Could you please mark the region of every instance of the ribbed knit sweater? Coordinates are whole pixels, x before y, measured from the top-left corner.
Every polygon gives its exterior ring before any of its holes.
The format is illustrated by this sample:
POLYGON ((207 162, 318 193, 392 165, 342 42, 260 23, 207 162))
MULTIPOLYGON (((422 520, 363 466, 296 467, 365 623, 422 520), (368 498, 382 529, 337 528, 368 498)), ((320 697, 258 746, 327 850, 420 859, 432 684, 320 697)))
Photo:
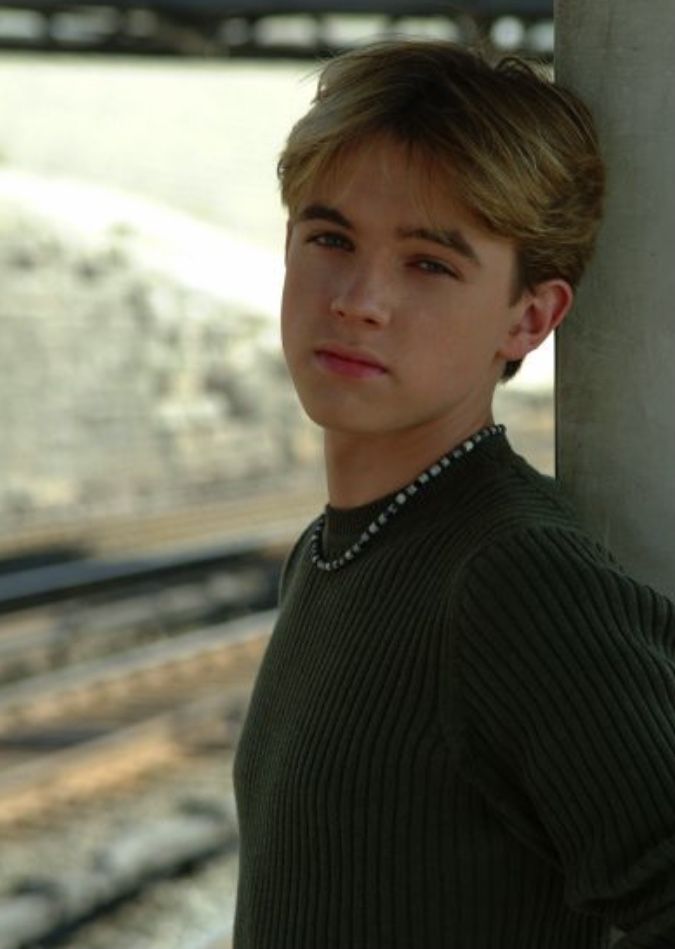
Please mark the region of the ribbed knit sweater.
MULTIPOLYGON (((607 949, 612 926, 623 932, 620 949, 675 949, 675 607, 666 599, 629 578, 611 557, 581 531, 552 481, 534 472, 501 435, 482 443, 404 507, 353 563, 334 573, 322 573, 310 562, 307 532, 298 542, 284 572, 279 618, 258 676, 234 767, 241 837, 235 949, 607 949)), ((323 550, 331 558, 343 553, 387 501, 345 511, 328 508, 323 550)))

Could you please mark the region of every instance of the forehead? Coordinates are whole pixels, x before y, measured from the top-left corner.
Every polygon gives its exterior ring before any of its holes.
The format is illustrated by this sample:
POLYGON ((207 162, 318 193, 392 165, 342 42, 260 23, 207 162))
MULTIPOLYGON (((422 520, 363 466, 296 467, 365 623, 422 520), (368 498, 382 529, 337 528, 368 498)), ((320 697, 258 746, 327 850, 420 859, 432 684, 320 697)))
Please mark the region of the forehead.
POLYGON ((449 161, 443 161, 416 148, 382 135, 342 147, 326 158, 320 168, 306 181, 294 211, 299 212, 305 204, 321 198, 339 207, 343 202, 360 197, 387 196, 400 208, 427 222, 442 223, 441 219, 449 208, 477 225, 480 221, 471 208, 460 198, 461 190, 460 177, 449 161))

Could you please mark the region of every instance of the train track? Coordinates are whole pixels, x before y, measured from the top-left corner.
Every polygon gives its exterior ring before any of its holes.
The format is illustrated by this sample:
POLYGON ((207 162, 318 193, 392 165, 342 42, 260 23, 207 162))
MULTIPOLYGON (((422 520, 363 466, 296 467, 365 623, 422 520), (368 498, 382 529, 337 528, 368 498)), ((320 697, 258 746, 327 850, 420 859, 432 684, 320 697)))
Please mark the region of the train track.
MULTIPOLYGON (((0 833, 16 833, 26 821, 48 822, 66 813, 75 821, 88 800, 98 804, 110 794, 170 768, 194 769, 196 761, 231 755, 248 699, 250 688, 274 621, 275 611, 266 611, 96 660, 25 679, 0 689, 0 833)), ((216 804, 135 826, 128 834, 109 839, 91 862, 64 875, 18 881, 10 894, 0 894, 0 949, 22 949, 47 943, 56 945, 85 923, 105 918, 120 905, 181 870, 236 851, 237 838, 232 809, 216 804)))
MULTIPOLYGON (((17 884, 10 896, 0 896, 0 949, 42 949, 46 947, 91 946, 90 934, 97 946, 107 945, 114 949, 133 943, 133 918, 142 915, 141 931, 147 930, 149 919, 162 911, 158 894, 169 889, 175 903, 181 902, 182 891, 191 886, 190 876, 207 877, 213 865, 228 860, 236 847, 236 833, 226 811, 217 807, 199 809, 193 806, 142 824, 101 844, 79 868, 55 875, 37 874, 17 884)), ((159 919, 152 920, 159 939, 151 945, 167 947, 167 940, 160 935, 163 928, 159 919)), ((176 941, 175 934, 171 945, 184 949, 185 941, 176 941)), ((172 912, 165 905, 164 914, 172 912)))
POLYGON ((124 559, 67 563, 0 577, 0 650, 0 826, 10 827, 29 816, 43 814, 61 804, 103 794, 110 788, 174 761, 197 743, 228 747, 269 630, 257 620, 244 620, 236 627, 221 620, 274 605, 280 564, 299 526, 295 517, 244 537, 232 537, 238 516, 230 519, 230 541, 215 548, 192 547, 173 553, 151 554, 130 562, 124 559))
POLYGON ((179 499, 172 499, 171 506, 152 510, 148 504, 142 509, 85 510, 64 512, 60 517, 43 518, 38 522, 12 525, 8 521, 0 536, 0 565, 4 571, 28 568, 48 558, 117 557, 129 555, 139 557, 187 545, 223 544, 244 534, 285 528, 295 530, 320 511, 325 501, 325 491, 319 478, 296 478, 293 485, 263 488, 256 491, 240 491, 229 497, 207 502, 181 503, 179 499))
MULTIPOLYGON (((131 557, 121 548, 129 543, 129 523, 123 519, 86 527, 99 539, 96 556, 51 563, 29 569, 0 571, 0 684, 112 652, 274 605, 280 564, 294 539, 322 503, 316 487, 302 493, 277 493, 171 512, 148 514, 134 525, 138 534, 131 557)), ((65 526, 60 535, 44 530, 42 537, 32 537, 34 548, 73 543, 85 527, 76 522, 65 526)), ((26 554, 28 537, 22 554, 22 538, 14 538, 15 566, 33 562, 26 554)))
POLYGON ((208 625, 274 605, 280 557, 254 566, 208 571, 202 576, 149 583, 136 590, 84 596, 79 601, 74 597, 64 601, 0 617, 0 688, 32 675, 42 674, 85 661, 112 655, 137 646, 176 637, 196 626, 208 625))
POLYGON ((87 796, 96 795, 187 753, 196 746, 232 747, 255 672, 271 630, 274 613, 270 612, 186 634, 175 641, 157 643, 113 657, 31 678, 0 690, 0 826, 87 796))

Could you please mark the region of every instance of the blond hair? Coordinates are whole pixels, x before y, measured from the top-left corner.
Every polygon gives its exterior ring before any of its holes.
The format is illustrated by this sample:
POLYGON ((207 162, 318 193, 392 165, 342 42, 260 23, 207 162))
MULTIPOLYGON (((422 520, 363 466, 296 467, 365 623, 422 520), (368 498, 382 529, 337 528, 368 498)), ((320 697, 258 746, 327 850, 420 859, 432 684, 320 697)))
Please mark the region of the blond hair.
MULTIPOLYGON (((550 81, 538 67, 511 56, 492 63, 482 54, 448 42, 397 40, 371 45, 335 58, 323 68, 311 109, 292 129, 278 163, 282 199, 292 216, 309 185, 330 169, 335 169, 344 153, 365 140, 385 134, 408 147, 456 187, 466 205, 491 233, 514 240, 517 253, 517 298, 524 289, 558 276, 577 286, 592 252, 602 212, 604 169, 591 113, 574 94, 550 81)), ((506 363, 503 379, 513 376, 521 364, 506 363)))

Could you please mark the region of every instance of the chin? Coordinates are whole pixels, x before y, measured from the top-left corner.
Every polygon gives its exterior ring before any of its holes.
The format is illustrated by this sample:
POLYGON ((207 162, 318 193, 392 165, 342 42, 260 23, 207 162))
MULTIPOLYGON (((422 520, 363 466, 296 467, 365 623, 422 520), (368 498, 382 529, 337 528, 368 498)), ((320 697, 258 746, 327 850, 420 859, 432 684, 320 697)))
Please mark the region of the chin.
POLYGON ((348 434, 352 433, 356 434, 360 431, 360 426, 354 423, 353 414, 351 418, 342 413, 328 410, 310 410, 305 406, 305 411, 310 420, 319 427, 326 431, 333 431, 348 434))
POLYGON ((353 435, 376 434, 381 430, 376 421, 358 417, 356 411, 334 406, 319 405, 301 399, 301 403, 306 414, 312 422, 325 431, 331 431, 336 433, 353 435))

